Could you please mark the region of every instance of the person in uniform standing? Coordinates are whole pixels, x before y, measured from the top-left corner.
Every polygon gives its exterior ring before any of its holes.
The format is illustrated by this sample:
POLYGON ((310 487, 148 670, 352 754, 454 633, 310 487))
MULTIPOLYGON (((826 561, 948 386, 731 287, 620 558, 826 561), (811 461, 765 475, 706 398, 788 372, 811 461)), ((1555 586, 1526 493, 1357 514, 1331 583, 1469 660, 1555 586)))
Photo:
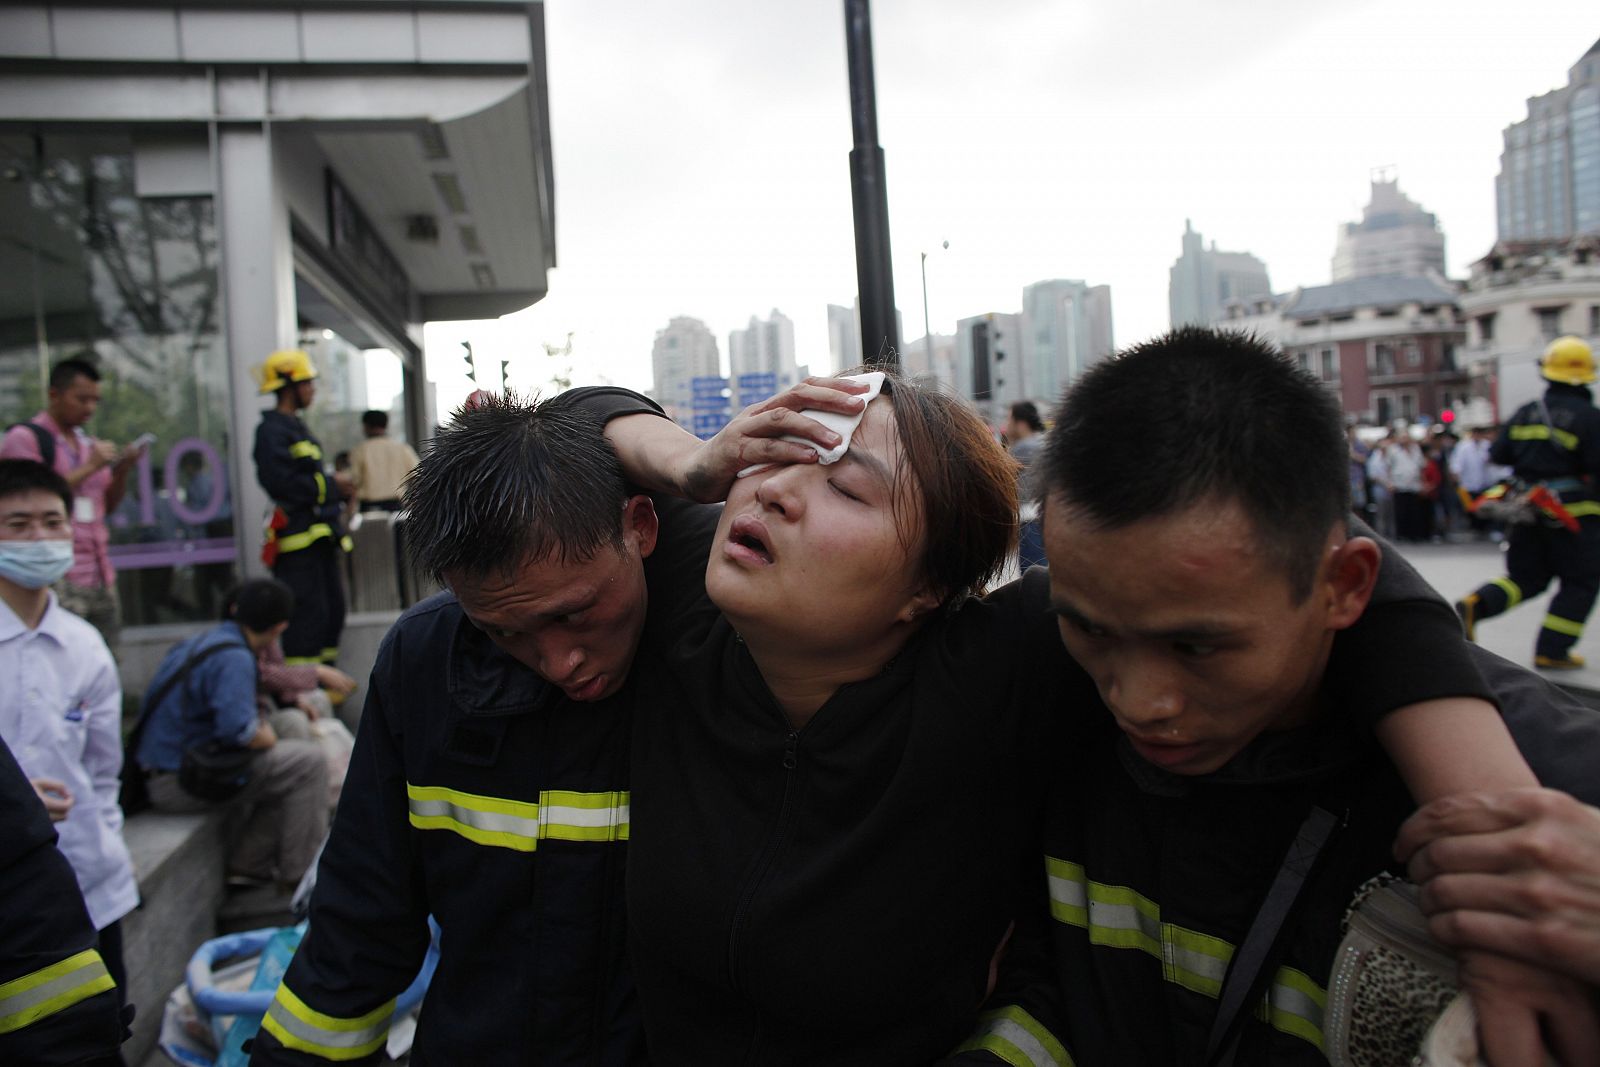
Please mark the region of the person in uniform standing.
POLYGON ((1492 462, 1510 465, 1521 484, 1547 489, 1553 502, 1539 522, 1511 526, 1504 576, 1483 584, 1455 605, 1470 639, 1478 622, 1502 613, 1539 594, 1556 578, 1560 582, 1537 636, 1534 665, 1542 669, 1568 670, 1582 668, 1585 660, 1572 652, 1600 591, 1600 495, 1596 492, 1595 477, 1600 471, 1600 414, 1587 387, 1598 378, 1592 349, 1578 337, 1566 336, 1553 341, 1544 352, 1540 373, 1550 383, 1543 396, 1520 407, 1503 428, 1489 451, 1492 462))
POLYGON ((338 554, 347 547, 340 520, 341 501, 350 489, 347 479, 325 472, 321 446, 299 415, 314 399, 317 373, 306 351, 285 350, 272 353, 261 369, 261 394, 276 394, 276 406, 265 413, 257 429, 253 453, 259 482, 275 504, 262 554, 274 577, 288 585, 294 594, 294 613, 281 641, 287 664, 336 662, 346 608, 338 554))

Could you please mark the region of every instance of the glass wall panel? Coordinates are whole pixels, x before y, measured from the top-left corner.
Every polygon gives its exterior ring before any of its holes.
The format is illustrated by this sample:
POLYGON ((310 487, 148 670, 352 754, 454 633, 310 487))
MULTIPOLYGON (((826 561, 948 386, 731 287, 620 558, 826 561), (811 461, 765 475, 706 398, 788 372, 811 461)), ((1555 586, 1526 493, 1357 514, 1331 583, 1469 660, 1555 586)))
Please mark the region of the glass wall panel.
POLYGON ((0 289, 0 422, 29 418, 42 407, 48 366, 69 356, 93 360, 103 374, 101 407, 86 429, 96 437, 123 444, 148 431, 157 441, 130 477, 126 497, 109 521, 125 625, 214 618, 224 589, 234 580, 235 530, 229 483, 229 375, 224 340, 219 330, 218 245, 212 199, 206 195, 140 196, 136 186, 135 148, 128 136, 0 135, 0 265, 8 284, 0 289))

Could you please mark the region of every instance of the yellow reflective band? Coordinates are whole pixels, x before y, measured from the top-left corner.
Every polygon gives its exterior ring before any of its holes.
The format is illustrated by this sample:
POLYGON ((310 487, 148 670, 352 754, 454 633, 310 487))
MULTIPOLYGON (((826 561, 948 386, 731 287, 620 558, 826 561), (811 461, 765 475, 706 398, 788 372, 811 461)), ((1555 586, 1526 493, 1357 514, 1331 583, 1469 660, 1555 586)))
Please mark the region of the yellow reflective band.
POLYGON ((331 647, 325 647, 317 658, 321 663, 328 664, 335 662, 338 658, 339 650, 336 645, 331 647))
POLYGON ((345 535, 340 538, 340 546, 343 551, 347 553, 352 552, 354 547, 353 540, 349 535, 345 535))
POLYGON ((324 475, 319 471, 313 474, 317 487, 317 492, 316 503, 320 505, 326 502, 326 493, 327 487, 324 475))
POLYGON ((1573 637, 1581 637, 1584 629, 1584 623, 1570 620, 1551 614, 1546 614, 1542 624, 1542 628, 1573 637))
MULTIPOLYGON (((1161 963, 1164 980, 1212 999, 1218 998, 1235 946, 1225 940, 1160 920, 1160 906, 1127 887, 1105 885, 1088 879, 1083 866, 1046 855, 1046 871, 1052 916, 1062 923, 1086 930, 1090 944, 1143 951, 1161 963)), ((1321 1047, 1326 993, 1301 971, 1284 966, 1276 974, 1273 987, 1258 1006, 1257 1016, 1276 1028, 1321 1047)))
POLYGON ((1321 1048, 1323 1040, 1323 1026, 1326 1008, 1326 992, 1300 970, 1281 966, 1274 977, 1274 982, 1263 1005, 1266 1010, 1262 1017, 1278 1030, 1301 1038, 1321 1048))
POLYGON ((343 1018, 327 1015, 311 1009, 284 984, 280 985, 261 1025, 287 1048, 338 1061, 358 1059, 370 1055, 384 1045, 396 1002, 392 999, 367 1014, 354 1018, 343 1018))
POLYGON ((276 538, 279 554, 301 550, 321 539, 334 536, 332 529, 328 524, 318 523, 310 526, 304 531, 294 534, 276 538))
POLYGON ((1073 1059, 1054 1035, 1020 1006, 1011 1005, 982 1014, 973 1036, 956 1050, 957 1054, 970 1051, 988 1051, 1013 1067, 1075 1067, 1073 1059))
POLYGON ((296 458, 307 458, 319 461, 323 456, 319 446, 310 440, 301 440, 291 444, 289 450, 291 457, 296 458))
POLYGON ((1508 596, 1507 610, 1514 607, 1522 600, 1522 592, 1519 586, 1508 578, 1503 577, 1494 579, 1489 583, 1502 589, 1508 596))
POLYGON ((474 795, 440 787, 408 785, 409 822, 418 829, 446 829, 479 844, 528 852, 536 851, 540 839, 579 842, 606 842, 627 841, 629 834, 630 793, 623 791, 584 793, 565 791, 543 791, 537 803, 474 795))
POLYGON ((1569 514, 1576 518, 1600 515, 1600 502, 1592 501, 1581 501, 1563 504, 1569 514))
POLYGON ((320 656, 300 656, 288 657, 286 656, 284 660, 285 665, 289 666, 312 665, 319 665, 323 662, 320 656))
POLYGON ((0 1034, 16 1031, 116 986, 97 950, 90 949, 0 985, 0 1034))
POLYGON ((1535 440, 1552 440, 1561 447, 1569 451, 1576 451, 1579 444, 1577 436, 1569 432, 1553 428, 1543 424, 1513 426, 1509 428, 1509 439, 1522 441, 1535 440))

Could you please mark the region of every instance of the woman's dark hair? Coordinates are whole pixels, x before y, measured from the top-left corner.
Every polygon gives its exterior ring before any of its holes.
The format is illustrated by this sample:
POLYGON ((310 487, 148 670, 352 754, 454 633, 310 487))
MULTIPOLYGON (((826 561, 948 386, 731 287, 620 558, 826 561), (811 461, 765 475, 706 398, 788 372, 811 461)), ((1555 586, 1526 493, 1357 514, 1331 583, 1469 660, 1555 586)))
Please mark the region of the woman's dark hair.
POLYGON ((0 459, 0 498, 33 490, 45 490, 61 498, 66 514, 71 516, 73 496, 70 486, 58 472, 42 463, 24 459, 0 459))
POLYGON ((293 613, 294 595, 290 587, 277 579, 249 579, 228 592, 222 602, 222 617, 224 621, 233 620, 252 632, 262 633, 289 619, 293 613))
POLYGON ((439 579, 448 571, 474 576, 510 572, 527 561, 551 558, 560 561, 589 559, 601 545, 622 546, 622 512, 629 496, 622 471, 599 420, 558 397, 546 402, 526 401, 514 396, 487 395, 456 413, 451 424, 441 428, 402 487, 405 537, 417 566, 439 579))
POLYGON ((915 381, 889 373, 882 391, 893 407, 900 450, 892 507, 905 544, 919 489, 924 543, 922 551, 922 576, 946 606, 983 591, 1001 572, 1018 539, 1016 464, 967 401, 942 390, 936 383, 915 381))

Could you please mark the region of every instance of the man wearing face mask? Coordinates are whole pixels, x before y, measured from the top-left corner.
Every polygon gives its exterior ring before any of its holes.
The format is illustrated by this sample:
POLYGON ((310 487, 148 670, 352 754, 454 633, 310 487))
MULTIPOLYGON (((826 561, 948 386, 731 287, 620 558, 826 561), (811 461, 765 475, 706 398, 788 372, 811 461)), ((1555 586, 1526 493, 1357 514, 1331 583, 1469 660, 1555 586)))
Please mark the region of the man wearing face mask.
POLYGON ((63 477, 43 464, 26 460, 0 459, 0 732, 56 827, 59 848, 72 867, 97 935, 97 949, 120 994, 125 987, 120 920, 138 904, 137 885, 122 831, 123 816, 117 800, 122 759, 120 682, 111 654, 95 627, 60 606, 51 587, 73 564, 72 493, 63 477))

